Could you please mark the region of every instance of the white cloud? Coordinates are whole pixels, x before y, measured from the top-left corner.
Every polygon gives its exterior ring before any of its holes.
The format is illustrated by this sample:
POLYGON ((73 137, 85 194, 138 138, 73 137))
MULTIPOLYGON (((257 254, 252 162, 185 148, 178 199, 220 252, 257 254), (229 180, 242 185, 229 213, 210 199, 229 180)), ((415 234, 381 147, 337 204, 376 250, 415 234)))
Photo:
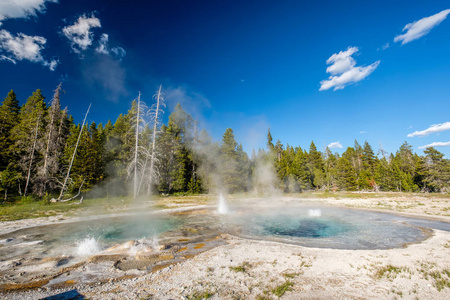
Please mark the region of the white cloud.
POLYGON ((60 61, 54 60, 49 61, 51 62, 47 61, 43 61, 43 65, 49 67, 49 68, 51 71, 55 71, 57 66, 58 66, 59 62, 60 61))
POLYGON ((107 46, 109 37, 108 34, 102 34, 99 41, 99 45, 96 49, 96 52, 103 54, 109 54, 108 45, 107 46))
POLYGON ((360 131, 359 133, 362 134, 366 134, 368 132, 364 131, 360 131))
POLYGON ((450 146, 450 141, 448 142, 434 142, 430 144, 418 147, 420 149, 424 149, 430 147, 443 147, 450 146))
POLYGON ((0 0, 0 25, 2 24, 1 21, 6 19, 13 18, 26 18, 30 16, 35 16, 37 12, 43 12, 45 9, 45 2, 53 2, 57 4, 58 0, 0 0))
POLYGON ((380 61, 377 61, 370 65, 364 67, 362 66, 356 67, 356 60, 351 56, 360 50, 356 47, 350 47, 345 51, 341 51, 332 55, 326 62, 326 63, 330 65, 326 70, 326 72, 332 75, 329 78, 320 82, 321 86, 319 91, 327 90, 331 88, 335 90, 344 89, 348 84, 359 82, 371 74, 379 65, 380 61))
POLYGON ((120 59, 124 57, 126 55, 126 51, 121 47, 115 47, 111 49, 111 51, 114 55, 120 59))
POLYGON ((108 55, 112 54, 111 53, 115 56, 120 59, 124 57, 126 55, 126 51, 121 47, 116 47, 109 49, 108 44, 109 38, 108 34, 103 34, 100 38, 98 47, 95 49, 97 53, 108 55))
POLYGON ((78 19, 73 25, 67 26, 62 29, 63 34, 69 39, 71 46, 72 50, 77 53, 80 53, 85 50, 92 45, 93 39, 93 33, 91 30, 92 28, 101 27, 100 20, 92 15, 90 18, 85 15, 81 15, 78 19))
POLYGON ((338 142, 334 142, 330 143, 327 147, 331 149, 336 148, 343 148, 343 146, 341 144, 339 140, 338 142))
POLYGON ((16 64, 16 61, 13 59, 4 55, 0 55, 0 60, 3 60, 8 61, 14 64, 16 64))
POLYGON ((344 73, 352 69, 356 64, 356 62, 351 56, 360 50, 356 47, 350 47, 345 51, 341 51, 337 54, 333 54, 326 62, 327 64, 331 64, 328 68, 327 66, 326 72, 332 74, 330 75, 335 75, 344 73))
POLYGON ((431 125, 429 128, 422 131, 416 131, 407 135, 407 137, 413 137, 420 136, 418 137, 428 136, 429 134, 436 133, 448 130, 450 130, 450 122, 444 122, 446 123, 431 125))
POLYGON ((36 63, 40 63, 44 66, 49 67, 50 70, 54 71, 59 62, 55 60, 49 61, 45 60, 40 52, 43 50, 47 40, 43 37, 37 36, 30 36, 20 33, 16 36, 14 36, 9 32, 3 29, 0 32, 0 52, 4 52, 10 54, 8 55, 1 54, 0 60, 5 60, 16 64, 16 60, 20 61, 24 60, 28 60, 36 63))
POLYGON ((407 32, 401 35, 397 35, 394 39, 394 42, 402 41, 402 45, 422 37, 429 33, 431 29, 440 24, 444 20, 445 20, 448 14, 450 14, 450 9, 446 9, 434 15, 420 19, 420 20, 410 23, 405 26, 402 31, 406 31, 407 32))

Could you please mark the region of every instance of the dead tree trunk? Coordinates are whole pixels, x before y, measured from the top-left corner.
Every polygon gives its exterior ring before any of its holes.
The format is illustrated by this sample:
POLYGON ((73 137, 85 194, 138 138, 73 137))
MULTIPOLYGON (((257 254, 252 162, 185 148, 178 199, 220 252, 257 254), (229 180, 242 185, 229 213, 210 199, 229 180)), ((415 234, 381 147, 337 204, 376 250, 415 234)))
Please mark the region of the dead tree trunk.
POLYGON ((55 91, 54 98, 53 96, 52 109, 51 114, 50 123, 48 126, 48 133, 46 149, 44 156, 44 161, 43 172, 42 172, 44 176, 47 176, 47 172, 49 161, 49 157, 51 149, 54 126, 55 122, 56 122, 55 117, 59 112, 57 110, 61 109, 60 108, 59 102, 61 86, 61 82, 55 91))
POLYGON ((34 154, 36 146, 38 134, 39 126, 41 116, 40 114, 37 120, 36 128, 35 132, 35 136, 31 152, 30 157, 30 162, 28 170, 27 178, 25 187, 24 192, 24 196, 26 196, 29 183, 31 174, 32 165, 34 157, 34 154))
POLYGON ((138 152, 139 142, 138 144, 139 138, 139 133, 140 113, 140 100, 141 94, 139 91, 139 94, 137 102, 137 110, 135 130, 135 141, 134 170, 134 198, 136 198, 138 193, 138 152))
POLYGON ((85 122, 91 106, 91 104, 90 104, 84 118, 77 141, 73 154, 71 160, 68 171, 66 176, 59 196, 57 200, 58 201, 60 201, 64 193, 65 188, 67 183, 67 181, 70 175, 70 173, 73 163, 76 153, 81 136, 84 126, 85 122))
POLYGON ((157 104, 156 107, 155 113, 153 130, 152 143, 152 147, 150 163, 149 183, 148 186, 147 194, 150 195, 153 182, 154 172, 155 151, 156 145, 156 136, 157 128, 159 113, 161 102, 163 99, 161 92, 162 85, 161 87, 161 84, 156 95, 157 104))

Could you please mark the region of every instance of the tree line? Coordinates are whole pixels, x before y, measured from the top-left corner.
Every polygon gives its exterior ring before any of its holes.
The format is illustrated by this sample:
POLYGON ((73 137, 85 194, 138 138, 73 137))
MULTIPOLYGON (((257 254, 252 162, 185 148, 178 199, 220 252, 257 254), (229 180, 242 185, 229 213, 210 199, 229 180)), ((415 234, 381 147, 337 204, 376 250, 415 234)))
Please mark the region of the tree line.
POLYGON ((178 104, 169 116, 167 124, 160 122, 165 107, 161 87, 154 96, 155 102, 149 109, 140 96, 131 102, 131 107, 126 114, 120 114, 114 122, 82 124, 76 123, 66 108, 62 109, 61 104, 62 89, 60 84, 48 104, 38 88, 21 107, 16 95, 11 89, 0 107, 0 188, 4 201, 13 201, 22 197, 48 198, 71 194, 81 191, 95 196, 140 195, 160 194, 225 192, 229 193, 251 191, 265 192, 271 189, 280 189, 286 192, 298 192, 315 189, 335 191, 340 190, 407 191, 448 192, 450 179, 450 161, 434 148, 427 148, 422 157, 412 152, 412 147, 405 142, 395 154, 376 154, 367 141, 361 146, 357 141, 341 155, 331 152, 328 147, 321 153, 312 141, 308 151, 299 147, 285 146, 279 141, 274 143, 269 129, 267 139, 267 149, 254 150, 250 158, 236 140, 232 128, 227 128, 220 142, 214 141, 204 129, 200 130, 199 123, 178 104))
POLYGON ((375 191, 438 192, 450 192, 450 160, 444 158, 444 154, 431 147, 424 150, 424 157, 412 152, 412 146, 405 141, 395 154, 389 154, 382 150, 376 155, 370 144, 366 141, 361 146, 356 139, 353 147, 349 147, 340 155, 331 151, 328 147, 322 152, 318 150, 312 141, 308 152, 300 147, 283 146, 279 140, 274 146, 271 134, 269 129, 268 136, 268 150, 274 154, 275 166, 281 188, 286 191, 298 191, 312 189, 317 189, 333 191, 342 190, 354 191, 359 190, 375 191))

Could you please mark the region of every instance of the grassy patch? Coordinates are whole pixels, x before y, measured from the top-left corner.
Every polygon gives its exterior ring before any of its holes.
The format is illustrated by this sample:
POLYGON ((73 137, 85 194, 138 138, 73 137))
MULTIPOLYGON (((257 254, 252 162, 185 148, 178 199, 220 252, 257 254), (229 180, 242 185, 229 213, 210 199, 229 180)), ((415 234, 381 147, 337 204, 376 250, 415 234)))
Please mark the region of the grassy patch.
POLYGON ((116 211, 127 210, 130 206, 133 200, 124 198, 101 198, 85 199, 80 205, 78 199, 73 201, 52 203, 45 199, 43 200, 35 200, 28 197, 15 203, 0 204, 0 221, 7 221, 33 218, 46 217, 64 214, 68 215, 83 214, 91 215, 101 213, 106 213, 112 210, 116 211))
POLYGON ((245 273, 249 271, 252 266, 250 263, 245 261, 242 264, 235 267, 229 267, 230 270, 236 272, 243 272, 245 273))
POLYGON ((406 271, 406 268, 393 266, 394 265, 388 265, 386 266, 377 268, 376 273, 375 271, 374 277, 380 279, 384 277, 388 278, 389 279, 394 279, 399 274, 404 271, 406 271))
POLYGON ((151 198, 145 198, 134 200, 130 197, 85 198, 80 205, 79 198, 66 202, 59 202, 53 203, 48 200, 52 197, 50 195, 44 199, 39 199, 31 197, 24 197, 14 202, 0 203, 0 221, 8 221, 44 217, 48 217, 58 215, 66 215, 70 216, 77 215, 91 215, 126 212, 142 212, 142 208, 164 209, 176 207, 180 205, 186 205, 190 204, 194 205, 201 204, 205 204, 211 201, 212 197, 208 195, 191 195, 187 196, 153 196, 151 198))
POLYGON ((291 279, 294 278, 300 274, 298 273, 292 273, 294 272, 290 273, 287 272, 280 274, 286 278, 287 278, 291 279))
POLYGON ((271 290, 271 291, 275 296, 279 297, 283 296, 286 292, 291 291, 292 291, 292 287, 294 284, 294 283, 290 281, 286 281, 286 282, 278 286, 271 290))
POLYGON ((437 271, 432 271, 428 273, 429 277, 431 277, 433 279, 434 285, 438 291, 440 291, 445 288, 450 288, 450 270, 448 270, 446 269, 441 272, 437 271))
POLYGON ((197 291, 192 294, 193 295, 189 295, 188 294, 187 299, 191 300, 195 300, 208 299, 214 295, 216 293, 212 291, 197 291))

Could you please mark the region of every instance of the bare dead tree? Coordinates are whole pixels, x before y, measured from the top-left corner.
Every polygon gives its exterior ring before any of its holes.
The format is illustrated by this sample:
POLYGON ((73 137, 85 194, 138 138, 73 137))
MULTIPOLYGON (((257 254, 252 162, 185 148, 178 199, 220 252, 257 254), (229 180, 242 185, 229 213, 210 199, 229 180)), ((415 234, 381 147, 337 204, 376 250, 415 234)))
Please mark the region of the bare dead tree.
POLYGON ((135 143, 134 168, 134 198, 138 197, 137 196, 138 190, 138 170, 137 166, 139 141, 139 133, 140 113, 140 102, 141 92, 139 92, 137 103, 136 121, 135 130, 135 143))
POLYGON ((36 148, 36 145, 38 137, 39 125, 41 117, 41 115, 39 115, 36 123, 36 127, 34 140, 31 151, 30 156, 30 160, 27 177, 26 183, 24 191, 24 196, 26 196, 29 183, 31 174, 32 165, 34 157, 34 153, 36 148))
POLYGON ((70 173, 77 150, 78 146, 83 130, 85 122, 91 106, 91 104, 90 104, 84 118, 77 141, 69 166, 68 171, 63 184, 61 190, 60 194, 57 200, 57 201, 61 201, 62 196, 63 196, 68 179, 70 175, 70 173))
MULTIPOLYGON (((58 200, 61 202, 67 202, 72 200, 76 198, 80 195, 82 187, 85 181, 85 178, 83 178, 83 180, 79 188, 78 193, 74 196, 70 198, 62 200, 58 200)), ((80 201, 80 205, 82 203, 83 197, 81 197, 80 201)), ((52 201, 55 202, 57 201, 52 201)), ((54 200, 53 198, 52 200, 54 200)))
POLYGON ((52 142, 53 132, 55 128, 56 119, 60 113, 60 100, 61 82, 56 89, 55 92, 52 102, 51 107, 50 123, 48 125, 48 134, 45 153, 44 154, 44 159, 43 174, 46 175, 47 173, 48 166, 49 162, 49 157, 52 146, 52 142))
POLYGON ((379 145, 379 151, 383 157, 384 159, 386 156, 386 151, 385 151, 381 142, 380 140, 379 145))
POLYGON ((39 196, 43 196, 48 188, 54 188, 56 184, 52 184, 53 180, 51 179, 59 169, 59 162, 60 156, 63 150, 63 146, 61 142, 61 131, 63 124, 65 114, 61 112, 60 102, 61 86, 61 82, 56 89, 52 100, 49 117, 50 119, 46 127, 46 136, 45 147, 43 155, 43 165, 38 170, 38 172, 33 189, 39 196))
POLYGON ((155 175, 154 173, 155 159, 156 142, 157 128, 160 116, 164 112, 161 108, 165 106, 163 94, 161 92, 162 86, 160 85, 158 90, 154 97, 156 100, 156 107, 152 106, 152 108, 149 113, 153 120, 153 127, 152 146, 150 162, 149 180, 147 194, 150 195, 151 193, 151 188, 153 184, 155 175))
POLYGON ((135 198, 138 196, 140 183, 139 174, 142 169, 142 163, 139 158, 142 156, 140 142, 140 134, 144 127, 146 123, 144 118, 145 112, 147 108, 145 104, 141 99, 141 92, 139 92, 138 98, 134 100, 136 103, 136 113, 133 117, 132 120, 134 124, 132 127, 133 133, 135 137, 135 146, 132 152, 132 159, 127 168, 128 177, 133 176, 133 186, 134 184, 133 193, 133 197, 135 198))

